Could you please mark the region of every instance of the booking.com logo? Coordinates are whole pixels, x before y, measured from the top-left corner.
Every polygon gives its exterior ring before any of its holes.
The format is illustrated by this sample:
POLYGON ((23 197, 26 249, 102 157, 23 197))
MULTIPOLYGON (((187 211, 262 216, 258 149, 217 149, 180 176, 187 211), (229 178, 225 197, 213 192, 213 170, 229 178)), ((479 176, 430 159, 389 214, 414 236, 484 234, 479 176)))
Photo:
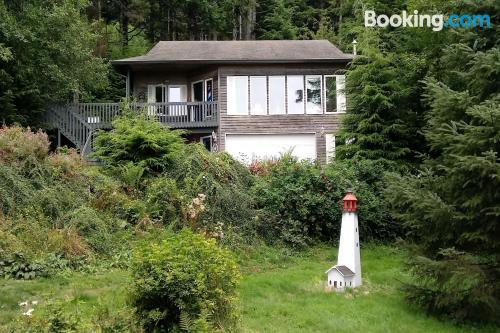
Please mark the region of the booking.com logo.
POLYGON ((435 14, 431 15, 425 14, 419 14, 418 10, 414 10, 413 14, 409 14, 405 11, 402 11, 401 15, 394 14, 389 17, 388 15, 377 15, 375 11, 371 10, 364 11, 364 19, 365 27, 385 27, 389 26, 394 27, 432 27, 432 31, 440 31, 444 28, 471 28, 478 27, 491 28, 490 17, 488 14, 462 15, 452 14, 445 18, 444 14, 435 14))

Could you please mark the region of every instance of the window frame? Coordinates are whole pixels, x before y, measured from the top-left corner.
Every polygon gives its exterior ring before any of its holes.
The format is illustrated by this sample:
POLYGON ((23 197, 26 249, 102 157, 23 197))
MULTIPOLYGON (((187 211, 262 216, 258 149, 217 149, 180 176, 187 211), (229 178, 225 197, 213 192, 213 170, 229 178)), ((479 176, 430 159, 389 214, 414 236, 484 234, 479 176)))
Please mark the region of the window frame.
POLYGON ((213 78, 209 78, 204 80, 204 91, 203 89, 204 97, 204 101, 208 102, 212 102, 215 100, 214 97, 214 91, 213 78), (208 101, 207 90, 208 85, 206 84, 210 81, 211 83, 211 88, 212 100, 210 101, 208 101))
POLYGON ((286 79, 285 83, 286 89, 286 114, 289 115, 295 115, 306 114, 306 92, 305 79, 305 75, 301 75, 299 74, 295 75, 291 74, 293 75, 285 75, 286 79), (302 106, 302 112, 300 113, 289 113, 290 109, 289 96, 290 98, 289 89, 289 78, 292 78, 290 77, 294 77, 296 78, 300 77, 302 82, 302 103, 301 108, 302 106))
POLYGON ((286 80, 287 75, 268 75, 267 77, 268 105, 268 115, 275 116, 277 116, 288 115, 287 94, 287 78, 286 80), (283 105, 283 113, 271 113, 271 85, 270 87, 271 78, 282 78, 283 80, 283 101, 282 99, 283 105))
POLYGON ((337 113, 346 113, 347 111, 347 97, 345 92, 346 84, 346 75, 344 74, 339 74, 334 76, 336 76, 336 105, 337 113), (340 106, 341 105, 339 102, 339 86, 338 81, 339 83, 339 77, 343 77, 343 87, 344 91, 342 92, 342 96, 344 100, 344 101, 345 109, 344 107, 341 111, 340 106))
MULTIPOLYGON (((337 96, 337 90, 336 88, 335 95, 335 110, 333 111, 327 111, 327 86, 326 82, 327 78, 334 78, 336 83, 337 79, 337 75, 333 74, 326 74, 328 75, 323 75, 324 79, 323 77, 324 86, 323 89, 324 111, 323 109, 324 114, 333 114, 338 113, 337 96)), ((337 86, 338 85, 334 86, 337 87, 337 86)))
POLYGON ((250 114, 249 99, 250 101, 249 84, 249 75, 228 75, 226 78, 226 114, 229 116, 249 116, 250 114), (229 88, 229 82, 230 78, 245 78, 246 80, 246 113, 230 113, 229 110, 229 95, 230 97, 229 88))
POLYGON ((205 84, 204 80, 196 80, 198 81, 193 81, 191 84, 191 94, 190 99, 192 102, 196 102, 194 100, 194 85, 200 83, 202 83, 202 101, 205 101, 205 84))
POLYGON ((268 81, 268 77, 270 76, 264 75, 251 75, 253 76, 248 76, 248 88, 249 92, 248 93, 249 111, 249 115, 254 116, 260 116, 269 115, 269 110, 268 81), (265 83, 264 91, 265 91, 264 113, 253 113, 252 88, 252 78, 255 79, 263 79, 265 83))
POLYGON ((304 93, 305 97, 304 101, 305 105, 305 114, 310 115, 316 115, 323 114, 324 112, 323 107, 324 109, 323 103, 324 105, 323 98, 323 75, 319 74, 313 74, 309 75, 304 75, 304 93), (309 113, 308 108, 308 89, 307 87, 309 78, 319 78, 320 82, 319 92, 320 102, 319 108, 320 112, 309 113))

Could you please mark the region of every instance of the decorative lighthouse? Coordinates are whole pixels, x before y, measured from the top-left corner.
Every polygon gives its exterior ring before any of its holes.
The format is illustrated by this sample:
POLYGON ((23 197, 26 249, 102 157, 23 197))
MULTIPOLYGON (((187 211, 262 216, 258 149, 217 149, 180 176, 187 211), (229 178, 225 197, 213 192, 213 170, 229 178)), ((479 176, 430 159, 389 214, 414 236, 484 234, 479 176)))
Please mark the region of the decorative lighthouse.
POLYGON ((326 272, 328 276, 327 287, 342 291, 345 288, 354 288, 362 285, 361 270, 359 240, 358 218, 357 213, 357 198, 350 190, 343 199, 343 211, 339 247, 337 265, 333 266, 326 272))

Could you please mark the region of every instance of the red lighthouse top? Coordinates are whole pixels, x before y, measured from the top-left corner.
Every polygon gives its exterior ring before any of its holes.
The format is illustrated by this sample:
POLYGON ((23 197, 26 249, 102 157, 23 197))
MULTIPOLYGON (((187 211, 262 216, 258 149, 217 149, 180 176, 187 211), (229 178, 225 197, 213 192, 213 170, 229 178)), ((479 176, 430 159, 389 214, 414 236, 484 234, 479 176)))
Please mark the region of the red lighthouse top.
POLYGON ((345 196, 343 199, 344 206, 343 209, 344 212, 356 212, 357 208, 357 199, 353 192, 349 191, 345 196))

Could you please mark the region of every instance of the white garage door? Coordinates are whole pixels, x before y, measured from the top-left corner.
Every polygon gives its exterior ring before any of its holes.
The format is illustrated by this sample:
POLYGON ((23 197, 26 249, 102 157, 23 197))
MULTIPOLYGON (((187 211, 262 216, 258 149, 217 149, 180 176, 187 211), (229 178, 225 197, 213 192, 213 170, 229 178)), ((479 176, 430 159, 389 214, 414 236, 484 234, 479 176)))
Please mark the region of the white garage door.
POLYGON ((244 163, 248 163, 256 159, 262 159, 277 158, 283 153, 291 151, 292 155, 300 159, 316 159, 316 139, 314 134, 226 134, 225 149, 230 155, 244 163))

